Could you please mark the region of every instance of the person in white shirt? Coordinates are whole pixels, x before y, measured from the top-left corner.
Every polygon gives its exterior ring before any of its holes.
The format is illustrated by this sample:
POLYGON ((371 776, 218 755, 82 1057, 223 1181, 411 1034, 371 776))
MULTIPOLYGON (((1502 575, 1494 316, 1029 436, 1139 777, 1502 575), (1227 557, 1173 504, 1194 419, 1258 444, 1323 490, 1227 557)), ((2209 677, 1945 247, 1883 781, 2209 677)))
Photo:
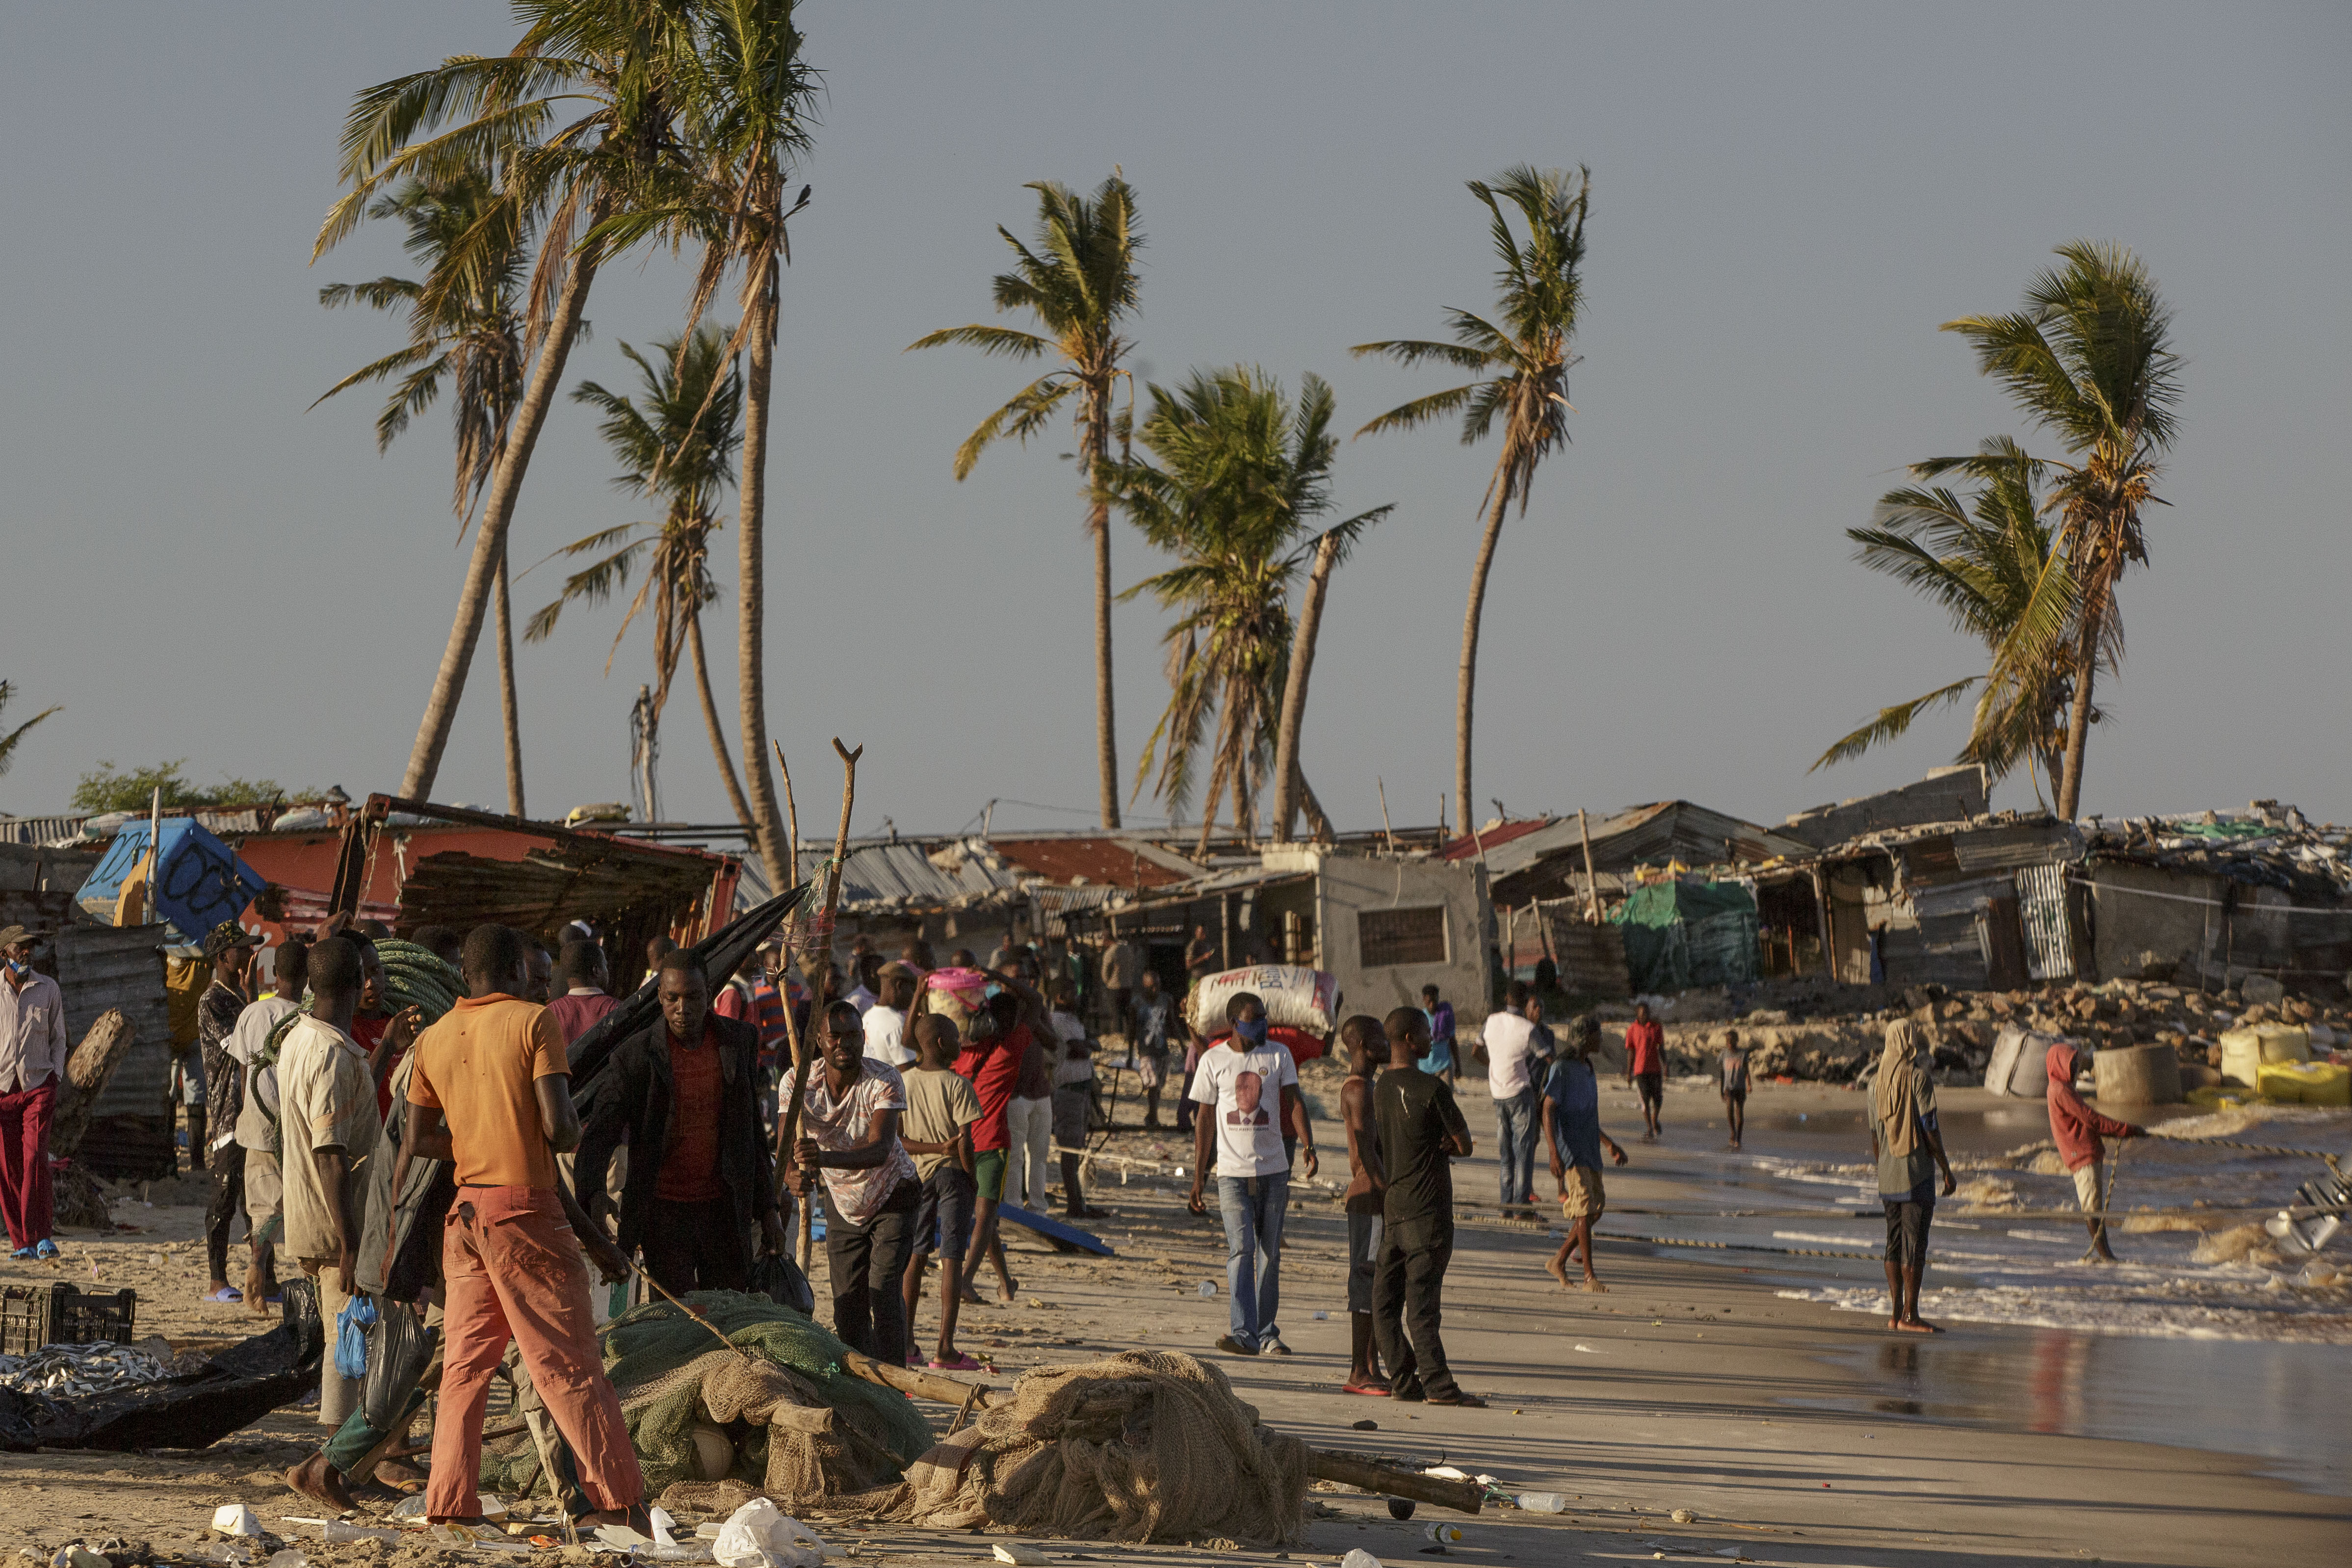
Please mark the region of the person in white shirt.
POLYGON ((282 1172, 280 1163, 279 1097, 277 1056, 268 1050, 268 1038, 279 1021, 298 1010, 306 982, 309 950, 301 942, 287 942, 274 952, 274 992, 245 1006, 227 1042, 227 1053, 237 1064, 244 1079, 241 1104, 234 1128, 236 1143, 246 1151, 244 1193, 251 1250, 244 1295, 249 1311, 267 1316, 268 1303, 278 1295, 275 1273, 274 1240, 282 1225, 282 1172))
POLYGON ((918 980, 911 965, 895 960, 881 966, 878 976, 880 1000, 865 1010, 866 1055, 901 1070, 914 1065, 918 1056, 906 1045, 907 1009, 910 1006, 918 980))
POLYGON ((4 1217, 16 1259, 55 1258, 59 1251, 52 1237, 53 1194, 47 1143, 58 1089, 68 1061, 68 1048, 61 992, 55 980, 32 969, 33 934, 19 924, 0 931, 0 1217, 4 1217))
POLYGON ((1540 1005, 1525 982, 1513 980, 1507 990, 1507 1009, 1490 1015, 1482 1026, 1482 1053, 1488 1068, 1488 1086, 1496 1114, 1501 1205, 1507 1210, 1532 1205, 1534 1159, 1540 1134, 1541 1096, 1538 1082, 1543 1062, 1549 1056, 1550 1036, 1540 1025, 1540 1005))
POLYGON ((1048 1015, 1048 1032, 1054 1037, 1052 1068, 1052 1139, 1058 1152, 1066 1213, 1073 1219, 1102 1218, 1108 1212, 1090 1206, 1084 1194, 1081 1170, 1084 1151, 1089 1134, 1096 1083, 1092 1043, 1077 1013, 1075 988, 1067 979, 1056 979, 1052 985, 1053 1006, 1048 1015))
POLYGON ((849 1002, 862 1016, 879 1003, 880 973, 883 963, 879 954, 867 952, 854 957, 851 973, 856 984, 840 999, 849 1002))
POLYGON ((1255 994, 1241 991, 1229 999, 1226 1011, 1231 1031, 1202 1052, 1189 1096, 1201 1109, 1195 1117, 1196 1166, 1187 1206, 1195 1214, 1205 1213, 1204 1184, 1214 1140, 1219 1200, 1228 1247, 1229 1331, 1215 1347, 1233 1354, 1291 1354, 1278 1332, 1280 1246, 1291 1173, 1282 1135, 1286 1122, 1294 1130, 1304 1157, 1304 1174, 1312 1179, 1318 1169, 1311 1123, 1298 1090, 1297 1068, 1286 1047, 1268 1039, 1264 1005, 1255 994))

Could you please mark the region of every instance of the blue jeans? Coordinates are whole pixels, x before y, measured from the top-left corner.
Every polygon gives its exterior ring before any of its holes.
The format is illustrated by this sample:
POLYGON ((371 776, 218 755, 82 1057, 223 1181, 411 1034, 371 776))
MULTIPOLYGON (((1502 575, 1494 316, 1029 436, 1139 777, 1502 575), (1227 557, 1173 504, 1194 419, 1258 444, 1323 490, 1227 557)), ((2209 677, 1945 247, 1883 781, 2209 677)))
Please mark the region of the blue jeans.
POLYGON ((1539 1137, 1539 1120, 1542 1103, 1539 1091, 1532 1087, 1514 1096, 1495 1098, 1494 1104, 1498 1122, 1498 1147, 1500 1202, 1507 1206, 1527 1204, 1532 1193, 1535 1155, 1539 1137))
POLYGON ((1253 1177, 1218 1177, 1218 1195, 1228 1248, 1228 1284, 1230 1331, 1234 1340, 1255 1352, 1279 1338, 1276 1321, 1279 1294, 1280 1242, 1290 1177, 1285 1172, 1253 1177))

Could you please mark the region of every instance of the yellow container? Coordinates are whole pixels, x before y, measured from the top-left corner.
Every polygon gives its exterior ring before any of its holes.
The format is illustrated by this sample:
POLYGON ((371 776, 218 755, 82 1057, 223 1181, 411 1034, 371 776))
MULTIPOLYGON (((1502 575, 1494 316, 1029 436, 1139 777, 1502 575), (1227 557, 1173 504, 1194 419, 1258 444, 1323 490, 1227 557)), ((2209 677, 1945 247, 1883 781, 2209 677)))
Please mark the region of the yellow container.
POLYGON ((2221 1070, 2225 1079, 2251 1088, 2256 1087, 2263 1064, 2302 1061, 2309 1058, 2308 1033, 2300 1026, 2266 1023, 2226 1031, 2219 1038, 2222 1052, 2221 1070))
POLYGON ((2266 1063, 2258 1068, 2260 1093, 2266 1099, 2315 1106, 2352 1107, 2352 1068, 2329 1062, 2299 1062, 2266 1063))
POLYGON ((2250 1089, 2215 1087, 2200 1087, 2188 1089, 2184 1096, 2188 1103, 2216 1110, 2237 1108, 2254 1101, 2260 1098, 2250 1089))

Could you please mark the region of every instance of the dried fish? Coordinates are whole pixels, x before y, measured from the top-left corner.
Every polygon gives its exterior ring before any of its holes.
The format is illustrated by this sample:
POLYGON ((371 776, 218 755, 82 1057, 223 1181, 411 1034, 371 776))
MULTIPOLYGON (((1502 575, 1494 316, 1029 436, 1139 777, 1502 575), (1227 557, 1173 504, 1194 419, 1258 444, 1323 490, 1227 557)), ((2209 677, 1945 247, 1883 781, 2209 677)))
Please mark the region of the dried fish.
POLYGON ((0 1384, 21 1392, 63 1399, 80 1398, 161 1381, 173 1374, 171 1363, 148 1352, 127 1345, 103 1343, 82 1345, 51 1345, 17 1357, 0 1356, 0 1384))

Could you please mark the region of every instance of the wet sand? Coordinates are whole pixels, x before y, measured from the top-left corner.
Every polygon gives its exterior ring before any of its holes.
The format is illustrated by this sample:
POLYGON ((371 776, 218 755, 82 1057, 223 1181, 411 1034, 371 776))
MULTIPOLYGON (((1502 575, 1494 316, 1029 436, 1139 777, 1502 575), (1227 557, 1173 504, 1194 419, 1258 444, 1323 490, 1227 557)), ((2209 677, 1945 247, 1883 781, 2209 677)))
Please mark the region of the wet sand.
MULTIPOLYGON (((1463 1524, 1453 1559, 1519 1563, 1674 1560, 1884 1565, 1981 1561, 2336 1564, 2352 1556, 2352 1509, 2325 1471, 2297 1486, 2260 1474, 2262 1459, 2092 1434, 2093 1384, 2111 1376, 2153 1378, 2162 1361, 2111 1367, 2094 1355, 2054 1355, 2051 1331, 1959 1322, 1934 1341, 1897 1340, 1869 1316, 1786 1298, 1783 1260, 1710 1261, 1642 1245, 1602 1243, 1605 1297, 1563 1292, 1542 1270, 1549 1227, 1482 1221, 1464 1224, 1447 1294, 1447 1345, 1465 1385, 1492 1402, 1486 1411, 1443 1410, 1339 1394, 1348 1346, 1339 1215, 1318 1198, 1293 1212, 1284 1277, 1286 1359, 1221 1357, 1209 1347, 1225 1323, 1222 1237, 1214 1218, 1186 1215, 1174 1184, 1105 1178, 1092 1195, 1116 1215, 1097 1227, 1122 1256, 1100 1262, 1016 1250, 1021 1302, 966 1310, 961 1342, 1004 1373, 1129 1348, 1179 1349, 1217 1361, 1269 1421, 1315 1444, 1493 1474, 1508 1489, 1567 1493, 1572 1511, 1555 1518, 1492 1508, 1463 1524)), ((81 1532, 145 1535, 162 1544, 226 1500, 248 1500, 268 1521, 312 1511, 268 1479, 318 1428, 299 1412, 284 1412, 198 1456, 12 1456, 0 1460, 1 1537, 54 1544, 81 1532)), ((1628 1144, 1636 1163, 1609 1175, 1613 1205, 1700 1207, 1729 1177, 1697 1147, 1713 1098, 1685 1091, 1670 1098, 1665 1147, 1628 1144)), ((1324 1563, 1358 1546, 1391 1563, 1421 1560, 1433 1510, 1400 1524, 1375 1498, 1318 1491, 1329 1510, 1289 1559, 1324 1563)), ((157 1234, 90 1243, 66 1237, 70 1271, 94 1252, 108 1280, 173 1267, 153 1249, 199 1216, 156 1209, 157 1234)), ((986 1553, 979 1538, 831 1526, 835 1548, 863 1537, 893 1565, 961 1563, 986 1553)), ((1478 1082, 1463 1090, 1480 1154, 1456 1171, 1461 1196, 1492 1194, 1491 1109, 1478 1082)), ((2184 1374, 2171 1421, 2185 1437, 2218 1411, 2226 1379, 2184 1374)), ((1854 1105, 1840 1091, 1800 1087, 1759 1091, 1750 1119, 1854 1105)), ((1051 1556, 1149 1564, 1236 1554, 1061 1544, 1051 1556)), ((241 1332, 235 1310, 166 1303, 142 1321, 241 1332)), ((1614 1135, 1639 1127, 1622 1091, 1607 1092, 1603 1115, 1614 1135)), ((2145 1340, 2192 1369, 2221 1346, 2145 1340)), ((313 1563, 378 1561, 362 1550, 303 1543, 313 1563)), ((2276 1387, 2239 1393, 2278 1409, 2276 1387)), ((1122 1134, 1112 1146, 1142 1152, 1141 1135, 1122 1134)), ((404 1544, 404 1564, 429 1557, 404 1544)))

